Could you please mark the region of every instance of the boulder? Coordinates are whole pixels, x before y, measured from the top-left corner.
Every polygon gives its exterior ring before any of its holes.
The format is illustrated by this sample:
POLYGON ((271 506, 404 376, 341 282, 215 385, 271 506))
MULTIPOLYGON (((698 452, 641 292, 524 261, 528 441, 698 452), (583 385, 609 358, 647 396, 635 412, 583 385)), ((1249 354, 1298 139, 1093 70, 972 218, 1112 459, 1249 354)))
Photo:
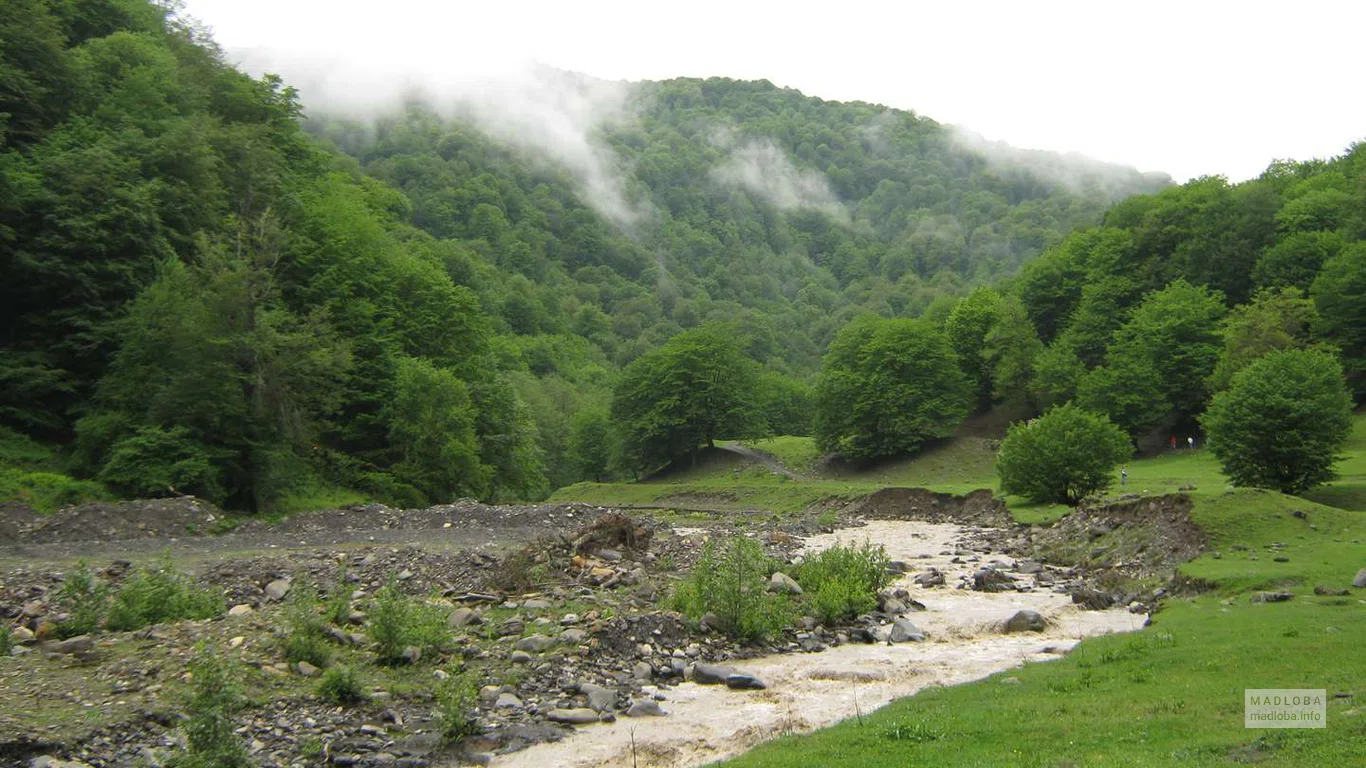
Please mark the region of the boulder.
POLYGON ((314 665, 305 661, 299 661, 294 666, 296 673, 304 677, 315 677, 322 673, 320 669, 314 665))
POLYGON ((515 650, 510 655, 509 659, 512 664, 526 664, 532 661, 533 658, 531 654, 525 651, 515 650))
POLYGON ((50 642, 41 649, 53 653, 66 655, 87 653, 93 649, 94 645, 93 637, 87 635, 80 635, 65 640, 50 642))
POLYGON ((1047 623, 1043 616, 1036 611, 1028 610, 1019 610, 1004 623, 1004 632, 1013 633, 1029 631, 1036 632, 1041 632, 1046 629, 1047 623))
POLYGON ((463 628, 469 625, 482 623, 482 619, 476 611, 467 607, 461 607, 452 611, 448 618, 448 627, 455 629, 463 628))
POLYGON ((575 628, 563 630, 559 637, 561 641, 575 645, 583 644, 588 639, 588 634, 586 630, 575 628))
POLYGON ((1293 593, 1286 591, 1277 591, 1275 592, 1261 592, 1255 595, 1251 598, 1251 602, 1256 603, 1269 603, 1289 601, 1294 597, 1293 593))
POLYGON ((617 691, 601 686, 589 683, 581 683, 578 690, 587 697, 589 707, 597 712, 603 712, 615 709, 618 697, 617 691))
POLYGON ((558 708, 550 711, 547 715, 547 719, 553 722, 563 723, 576 725, 594 723, 600 720, 598 712, 587 708, 576 708, 570 709, 558 708))
POLYGON ((793 579, 787 575, 781 572, 774 572, 770 578, 768 585, 768 591, 780 594, 799 595, 803 595, 803 590, 799 584, 793 579))
POLYGON ((651 699, 642 699, 632 703, 625 713, 626 717, 661 717, 667 714, 661 707, 658 702, 651 699))
POLYGON ((946 582, 945 576, 936 569, 932 568, 916 575, 913 580, 917 584, 925 588, 943 586, 946 582))
POLYGON ((693 667, 692 678, 697 684, 704 685, 724 684, 728 676, 734 674, 735 670, 729 667, 719 665, 703 664, 699 663, 693 667))
POLYGON ((555 644, 555 639, 545 635, 537 634, 522 638, 514 644, 514 649, 519 650, 538 653, 544 652, 555 644))
POLYGON ((1114 605, 1114 598, 1110 595, 1095 589, 1081 588, 1074 591, 1071 596, 1073 603, 1078 605, 1087 610, 1104 610, 1114 605))
POLYGON ((524 709, 524 704, 515 694, 504 692, 498 695, 494 704, 495 708, 519 710, 524 709))
POLYGON ((738 690, 762 690, 768 687, 762 680, 755 676, 745 673, 735 672, 726 676, 724 682, 727 688, 738 690))
POLYGON ((238 617, 250 614, 255 610, 248 604, 238 604, 230 608, 227 615, 234 617, 238 617))
POLYGON ((926 641, 926 635, 911 622, 903 618, 897 618, 892 621, 892 626, 887 640, 892 643, 917 642, 922 642, 926 641))
POLYGON ((264 589, 265 594, 268 599, 275 601, 283 600, 285 596, 289 593, 292 583, 290 579, 277 579, 267 584, 264 589))
POLYGON ((975 572, 972 578, 972 586, 973 590, 989 592, 1008 591, 1014 589, 1014 581, 1010 576, 994 567, 986 567, 975 572))
POLYGON ((1358 588, 1366 588, 1366 568, 1359 570, 1352 583, 1352 586, 1358 588))
POLYGON ((416 664, 422 659, 422 648, 415 646, 406 646, 401 653, 401 657, 405 663, 412 664, 416 664))

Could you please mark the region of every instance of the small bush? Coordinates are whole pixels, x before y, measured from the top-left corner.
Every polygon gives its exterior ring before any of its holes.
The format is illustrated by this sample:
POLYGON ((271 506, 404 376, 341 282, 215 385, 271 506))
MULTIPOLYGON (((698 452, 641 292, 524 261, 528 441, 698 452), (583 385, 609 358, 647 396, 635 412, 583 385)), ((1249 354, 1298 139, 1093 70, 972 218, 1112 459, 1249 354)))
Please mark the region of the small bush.
POLYGON ((26 504, 41 513, 50 513, 65 506, 91 501, 108 499, 112 496, 99 483, 75 479, 63 474, 45 471, 30 471, 0 466, 0 499, 13 500, 26 504))
POLYGON ((168 430, 157 427, 142 427, 134 434, 115 443, 96 478, 123 495, 131 497, 158 497, 187 493, 217 501, 222 501, 223 491, 219 474, 210 450, 191 436, 189 430, 183 427, 176 427, 168 430))
POLYGON ((108 608, 108 586, 98 580, 85 562, 81 561, 75 570, 66 576, 58 592, 58 602, 70 617, 58 625, 56 632, 59 637, 66 638, 93 633, 98 630, 108 608))
POLYGON ((12 631, 10 627, 6 625, 0 627, 0 658, 7 657, 11 654, 13 648, 12 631))
POLYGON ((348 624, 351 611, 351 600, 352 590, 349 584, 345 564, 340 564, 338 570, 338 576, 331 595, 328 600, 326 608, 327 619, 333 624, 340 627, 348 624))
POLYGON ((404 595, 392 582, 377 592, 370 611, 368 630, 381 663, 392 665, 402 663, 405 647, 416 646, 426 656, 443 648, 449 638, 445 612, 438 607, 426 605, 404 595))
POLYGON ((1038 502, 1077 504, 1087 496, 1107 488, 1112 483, 1115 467, 1132 454, 1132 447, 1125 432, 1103 415, 1090 412, 1072 404, 1066 404, 1052 409, 1037 419, 1012 425, 1001 445, 996 462, 1002 490, 1038 502))
POLYGON ((282 650, 287 661, 292 663, 306 662, 320 668, 328 666, 331 656, 324 620, 319 611, 319 603, 316 593, 311 584, 299 583, 292 589, 285 607, 285 633, 281 640, 282 650))
POLYGON ((437 708, 436 717, 439 733, 444 744, 456 743, 478 732, 478 725, 474 715, 477 693, 473 682, 463 674, 454 674, 439 685, 436 695, 437 708))
POLYGON ((747 641, 770 637, 787 625, 793 617, 792 603, 784 596, 771 594, 767 591, 766 579, 775 569, 776 563, 765 555, 757 542, 742 536, 735 536, 718 546, 715 541, 709 541, 689 576, 679 586, 674 596, 674 605, 694 620, 709 612, 720 619, 723 630, 733 637, 747 641))
POLYGON ((228 658, 202 646, 191 665, 193 684, 192 696, 186 707, 187 720, 184 728, 188 742, 186 751, 174 760, 175 768, 247 768, 251 762, 244 744, 236 733, 235 713, 243 706, 243 697, 228 658))
POLYGON ((225 608, 223 596, 211 590, 198 587, 190 578, 176 571, 168 555, 154 566, 141 568, 123 583, 112 601, 105 623, 109 631, 128 631, 163 622, 190 619, 207 619, 221 614, 225 608))
POLYGON ((860 546, 837 545, 812 556, 797 569, 795 577, 808 597, 808 602, 818 618, 828 624, 851 619, 877 608, 877 592, 890 583, 892 578, 887 569, 890 561, 883 546, 866 543, 860 546))
POLYGON ((328 669, 323 675, 319 684, 319 693, 325 700, 340 706, 351 706, 359 704, 367 700, 362 679, 359 673, 350 667, 339 666, 328 669))

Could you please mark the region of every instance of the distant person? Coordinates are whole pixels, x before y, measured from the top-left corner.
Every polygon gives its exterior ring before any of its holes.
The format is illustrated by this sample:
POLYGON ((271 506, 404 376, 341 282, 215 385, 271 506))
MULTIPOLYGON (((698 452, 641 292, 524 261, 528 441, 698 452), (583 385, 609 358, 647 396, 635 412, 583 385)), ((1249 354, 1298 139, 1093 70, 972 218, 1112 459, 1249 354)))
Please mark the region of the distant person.
POLYGON ((1177 438, 1174 434, 1170 436, 1170 447, 1172 450, 1176 450, 1178 443, 1177 438))
POLYGON ((1121 468, 1121 486, 1127 485, 1127 466, 1121 468))
POLYGON ((1192 436, 1188 436, 1187 439, 1188 449, 1193 450, 1195 446, 1195 438, 1192 436))

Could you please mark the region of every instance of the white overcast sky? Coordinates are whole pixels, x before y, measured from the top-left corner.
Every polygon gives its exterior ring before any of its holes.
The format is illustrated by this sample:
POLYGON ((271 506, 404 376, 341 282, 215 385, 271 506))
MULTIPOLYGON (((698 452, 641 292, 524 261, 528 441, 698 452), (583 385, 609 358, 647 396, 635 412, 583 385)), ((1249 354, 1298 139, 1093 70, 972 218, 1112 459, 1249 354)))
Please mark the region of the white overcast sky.
POLYGON ((1185 178, 1214 173, 1240 180, 1259 174, 1273 158, 1306 159, 1340 154, 1352 141, 1366 139, 1366 1, 1298 0, 1291 2, 1167 0, 1064 2, 988 2, 984 0, 801 3, 700 0, 673 3, 603 0, 544 2, 528 0, 186 0, 186 13, 206 24, 230 55, 240 49, 263 49, 282 60, 345 60, 350 66, 387 72, 414 71, 445 79, 500 71, 532 61, 609 80, 663 79, 680 76, 764 79, 830 100, 862 100, 903 108, 1022 147, 1071 151, 1185 178))

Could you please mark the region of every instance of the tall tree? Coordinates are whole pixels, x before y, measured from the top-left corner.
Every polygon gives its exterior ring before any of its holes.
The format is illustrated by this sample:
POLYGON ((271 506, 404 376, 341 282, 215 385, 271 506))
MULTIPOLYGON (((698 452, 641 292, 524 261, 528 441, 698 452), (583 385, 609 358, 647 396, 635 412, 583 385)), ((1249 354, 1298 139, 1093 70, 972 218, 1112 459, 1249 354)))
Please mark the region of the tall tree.
POLYGON ((695 456, 700 448, 713 445, 717 439, 739 439, 759 436, 766 430, 757 396, 758 365, 743 353, 743 344, 733 328, 722 324, 708 324, 677 335, 624 368, 613 395, 612 417, 623 435, 623 452, 634 469, 647 472, 672 461, 695 456))
POLYGON ((841 330, 825 356, 816 389, 815 436, 819 449, 855 459, 873 459, 911 453, 928 441, 950 436, 969 411, 973 390, 945 336, 933 324, 922 320, 884 320, 864 315, 841 330))

